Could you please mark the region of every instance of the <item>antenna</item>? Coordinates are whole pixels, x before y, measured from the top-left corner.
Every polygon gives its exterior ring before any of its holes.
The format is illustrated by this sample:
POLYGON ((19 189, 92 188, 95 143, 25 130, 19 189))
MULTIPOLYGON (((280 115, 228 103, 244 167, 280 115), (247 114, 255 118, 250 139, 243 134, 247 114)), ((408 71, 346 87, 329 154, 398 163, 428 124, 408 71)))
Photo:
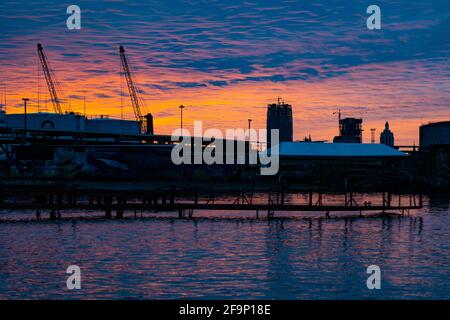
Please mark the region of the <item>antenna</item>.
POLYGON ((333 112, 333 115, 338 114, 338 119, 340 122, 341 118, 341 110, 339 107, 337 112, 333 112))
POLYGON ((341 133, 341 110, 339 107, 337 112, 333 112, 333 115, 338 114, 338 127, 339 131, 338 134, 340 137, 341 133))

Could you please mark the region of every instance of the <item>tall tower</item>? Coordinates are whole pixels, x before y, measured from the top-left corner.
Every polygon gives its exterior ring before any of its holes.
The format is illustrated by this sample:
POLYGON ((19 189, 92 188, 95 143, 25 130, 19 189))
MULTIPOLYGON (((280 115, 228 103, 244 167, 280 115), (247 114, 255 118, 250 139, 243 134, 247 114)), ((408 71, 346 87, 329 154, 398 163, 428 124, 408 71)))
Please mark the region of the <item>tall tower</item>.
POLYGON ((345 118, 339 120, 339 129, 340 135, 335 137, 333 141, 335 143, 362 143, 362 119, 352 118, 345 118))
POLYGON ((293 142, 293 125, 292 106, 286 103, 279 98, 278 99, 277 103, 269 104, 267 111, 267 145, 270 146, 271 142, 271 129, 279 129, 279 142, 293 142))
POLYGON ((392 147, 394 146, 394 136, 393 132, 389 129, 389 124, 390 123, 386 122, 384 131, 381 133, 380 138, 380 143, 392 147))

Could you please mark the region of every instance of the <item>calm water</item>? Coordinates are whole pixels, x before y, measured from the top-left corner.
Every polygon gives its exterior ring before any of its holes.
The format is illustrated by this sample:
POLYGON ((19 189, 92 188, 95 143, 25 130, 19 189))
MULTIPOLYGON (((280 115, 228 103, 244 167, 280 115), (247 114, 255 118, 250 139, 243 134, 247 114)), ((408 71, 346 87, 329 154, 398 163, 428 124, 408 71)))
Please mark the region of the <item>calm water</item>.
MULTIPOLYGON (((0 222, 0 299, 35 298, 119 298, 142 299, 182 298, 229 299, 234 298, 293 299, 345 299, 450 298, 450 195, 435 195, 425 199, 425 208, 402 219, 315 220, 310 225, 308 221, 296 219, 267 221, 250 219, 198 219, 193 221, 173 219, 126 219, 122 221, 86 220, 51 222, 0 222), (366 267, 372 264, 380 265, 382 272, 382 290, 371 291, 366 288, 366 267), (82 269, 82 289, 77 291, 66 290, 66 268, 74 263, 82 269)), ((1 213, 1 218, 14 217, 15 213, 1 213)))

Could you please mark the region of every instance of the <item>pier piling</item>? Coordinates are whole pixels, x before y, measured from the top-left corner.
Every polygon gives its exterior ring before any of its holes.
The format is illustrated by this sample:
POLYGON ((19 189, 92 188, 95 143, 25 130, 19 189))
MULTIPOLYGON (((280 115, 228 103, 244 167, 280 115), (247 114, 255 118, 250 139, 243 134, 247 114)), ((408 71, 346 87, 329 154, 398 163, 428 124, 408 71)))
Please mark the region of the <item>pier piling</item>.
POLYGON ((259 190, 259 194, 253 198, 253 191, 241 187, 234 189, 223 188, 218 191, 213 188, 204 189, 196 188, 184 188, 185 193, 178 193, 175 187, 138 190, 133 191, 102 188, 96 189, 78 187, 75 193, 74 188, 57 186, 24 186, 12 188, 4 188, 4 201, 0 208, 4 210, 36 210, 36 219, 39 219, 43 209, 50 212, 50 219, 61 218, 62 211, 76 209, 85 212, 104 212, 104 216, 108 219, 112 218, 112 210, 115 214, 115 218, 120 219, 124 217, 125 210, 134 211, 135 218, 139 209, 142 218, 144 210, 152 212, 178 212, 180 218, 188 217, 192 219, 194 210, 247 211, 256 212, 256 219, 260 218, 260 210, 267 211, 267 219, 273 219, 275 211, 286 212, 322 212, 322 218, 331 218, 331 212, 353 212, 362 217, 364 212, 386 212, 396 211, 403 215, 407 214, 409 210, 420 209, 422 205, 422 196, 403 194, 399 195, 398 200, 394 198, 392 192, 383 192, 378 199, 370 198, 370 201, 359 200, 363 204, 357 204, 352 191, 340 194, 340 198, 336 201, 336 193, 316 192, 308 190, 287 192, 284 186, 279 186, 277 191, 268 188, 259 190), (300 196, 290 198, 291 194, 300 196), (238 191, 238 198, 234 198, 238 191), (218 195, 215 200, 216 191, 218 195))
POLYGON ((112 217, 112 197, 105 197, 105 203, 104 208, 105 212, 105 216, 107 219, 111 219, 112 217))

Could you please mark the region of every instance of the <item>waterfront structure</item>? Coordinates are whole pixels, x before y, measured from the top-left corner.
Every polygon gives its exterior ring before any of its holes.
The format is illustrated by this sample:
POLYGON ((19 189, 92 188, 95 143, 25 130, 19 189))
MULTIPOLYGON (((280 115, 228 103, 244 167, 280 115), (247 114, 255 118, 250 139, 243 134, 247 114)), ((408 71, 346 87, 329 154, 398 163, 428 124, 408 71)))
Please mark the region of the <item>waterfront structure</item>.
POLYGON ((393 147, 394 145, 394 135, 392 131, 390 130, 388 121, 387 123, 386 121, 384 131, 381 133, 380 138, 380 143, 388 146, 393 147))
POLYGON ((23 129, 27 123, 27 130, 50 130, 67 131, 82 132, 103 133, 126 134, 140 134, 141 131, 139 122, 128 120, 122 120, 109 118, 105 116, 100 116, 95 118, 89 119, 82 115, 73 112, 64 114, 40 112, 41 113, 19 114, 6 114, 2 111, 0 111, 0 122, 3 122, 5 127, 16 129, 23 129))
POLYGON ((293 142, 293 123, 292 106, 286 103, 279 98, 278 99, 277 103, 269 104, 267 111, 267 143, 270 147, 270 134, 272 129, 279 129, 279 142, 293 142))
MULTIPOLYGON (((363 211, 372 212, 371 219, 376 214, 383 215, 386 210, 397 211, 402 215, 409 210, 420 209, 423 205, 422 196, 411 191, 396 190, 396 200, 392 202, 394 194, 386 189, 378 194, 378 201, 373 197, 361 194, 355 197, 352 191, 341 194, 332 194, 311 189, 307 190, 300 190, 294 186, 278 184, 270 185, 250 186, 245 190, 240 183, 220 184, 207 185, 178 183, 169 185, 160 182, 155 185, 143 183, 137 183, 131 186, 127 184, 125 190, 120 182, 113 185, 103 184, 94 187, 90 184, 81 182, 80 184, 68 186, 34 183, 26 186, 14 184, 5 185, 9 192, 2 194, 1 209, 10 211, 19 210, 35 211, 36 221, 42 221, 44 211, 48 211, 50 220, 61 219, 66 211, 75 209, 79 212, 99 214, 103 210, 105 218, 112 219, 115 212, 115 219, 120 219, 134 215, 136 219, 138 210, 142 219, 144 212, 154 213, 159 212, 163 213, 178 212, 178 218, 192 218, 194 210, 223 211, 228 212, 234 210, 240 211, 255 212, 258 219, 264 211, 268 220, 275 216, 275 211, 288 211, 297 213, 312 212, 316 215, 323 211, 325 218, 330 218, 330 212, 342 213, 338 216, 343 217, 350 212, 359 213, 359 217, 363 218, 363 211), (362 202, 360 197, 366 197, 369 201, 362 202), (192 195, 192 200, 186 197, 192 195), (258 196, 254 197, 255 192, 258 196)), ((71 213, 71 219, 75 218, 71 213)))
POLYGON ((343 119, 339 119, 339 136, 334 137, 333 143, 362 143, 362 119, 354 118, 345 118, 343 119))
POLYGON ((285 142, 280 144, 280 157, 335 157, 337 158, 348 157, 346 158, 355 157, 365 158, 370 157, 404 157, 406 154, 395 149, 389 148, 382 144, 364 144, 342 143, 338 144, 332 143, 315 143, 295 142, 287 143, 285 142))
POLYGON ((359 187, 370 187, 391 184, 407 183, 411 171, 403 164, 410 158, 406 154, 383 144, 327 143, 283 142, 280 146, 280 180, 310 185, 325 185, 330 188, 345 188, 349 185, 358 184, 359 187))
POLYGON ((420 151, 427 151, 434 146, 436 147, 439 146, 450 148, 450 121, 444 121, 440 122, 431 123, 424 125, 420 126, 419 133, 420 131, 420 151))
POLYGON ((437 187, 450 189, 450 121, 443 121, 441 122, 431 123, 420 126, 420 153, 424 160, 425 167, 421 170, 427 174, 426 175, 425 182, 433 187, 437 187))

